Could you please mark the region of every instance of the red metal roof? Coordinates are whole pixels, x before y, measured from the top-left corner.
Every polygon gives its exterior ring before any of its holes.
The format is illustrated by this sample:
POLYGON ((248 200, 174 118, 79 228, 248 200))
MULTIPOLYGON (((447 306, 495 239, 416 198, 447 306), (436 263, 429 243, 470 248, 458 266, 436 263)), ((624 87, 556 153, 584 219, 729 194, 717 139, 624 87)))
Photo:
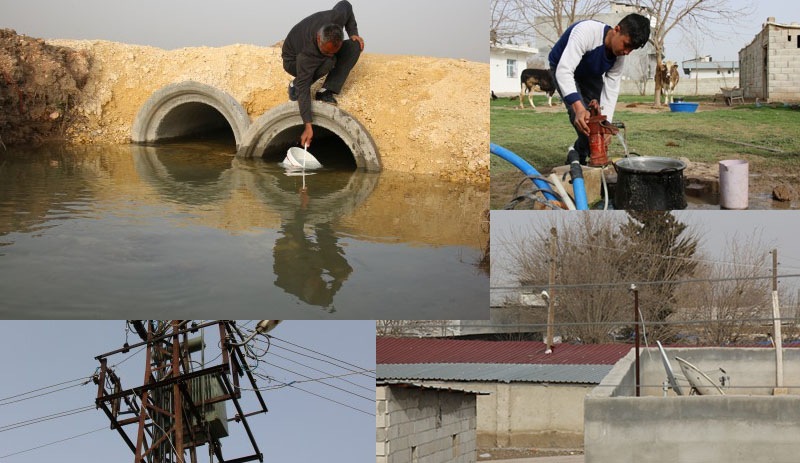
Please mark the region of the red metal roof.
POLYGON ((503 363, 526 364, 579 364, 612 365, 629 352, 632 346, 625 344, 601 344, 583 345, 561 344, 556 345, 551 354, 545 354, 545 346, 544 342, 526 341, 504 341, 458 340, 430 338, 404 338, 376 337, 376 363, 381 364, 448 363, 503 363))

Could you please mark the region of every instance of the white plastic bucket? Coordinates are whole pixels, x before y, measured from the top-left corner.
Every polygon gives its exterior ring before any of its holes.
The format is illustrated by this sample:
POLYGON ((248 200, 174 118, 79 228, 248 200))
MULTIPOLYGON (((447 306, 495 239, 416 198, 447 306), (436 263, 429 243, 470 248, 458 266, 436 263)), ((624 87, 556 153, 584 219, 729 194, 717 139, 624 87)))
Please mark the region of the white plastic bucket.
POLYGON ((291 147, 287 152, 286 156, 282 163, 283 166, 287 168, 300 169, 317 169, 322 168, 322 164, 310 153, 304 149, 299 147, 291 147))
POLYGON ((721 160, 719 164, 720 198, 720 207, 724 209, 748 209, 749 172, 748 162, 743 160, 721 160))

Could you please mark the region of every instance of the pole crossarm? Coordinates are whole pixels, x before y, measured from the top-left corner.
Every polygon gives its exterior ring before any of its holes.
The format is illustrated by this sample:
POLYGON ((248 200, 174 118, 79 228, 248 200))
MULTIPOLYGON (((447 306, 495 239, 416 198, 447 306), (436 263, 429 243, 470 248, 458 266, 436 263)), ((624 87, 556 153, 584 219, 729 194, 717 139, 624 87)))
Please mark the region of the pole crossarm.
POLYGON ((110 428, 116 431, 134 454, 134 463, 199 463, 197 448, 207 444, 209 461, 234 463, 264 459, 247 418, 268 411, 242 349, 248 340, 237 339, 238 329, 233 321, 215 321, 196 324, 188 320, 161 321, 151 320, 129 322, 144 341, 96 356, 100 366, 93 379, 98 386, 95 407, 104 411, 110 422, 110 428), (142 384, 133 387, 123 388, 121 379, 109 364, 109 357, 145 346, 145 365, 142 384), (232 459, 224 459, 220 440, 228 436, 228 423, 234 422, 242 426, 247 434, 252 451, 232 459), (217 327, 220 342, 208 349, 218 349, 207 366, 205 360, 206 347, 203 329, 217 327), (255 399, 250 401, 246 412, 241 401, 244 390, 251 391, 255 399), (236 412, 235 418, 228 418, 225 405, 232 402, 236 412), (240 378, 250 385, 243 389, 240 385, 240 378), (128 426, 136 424, 135 434, 128 426))

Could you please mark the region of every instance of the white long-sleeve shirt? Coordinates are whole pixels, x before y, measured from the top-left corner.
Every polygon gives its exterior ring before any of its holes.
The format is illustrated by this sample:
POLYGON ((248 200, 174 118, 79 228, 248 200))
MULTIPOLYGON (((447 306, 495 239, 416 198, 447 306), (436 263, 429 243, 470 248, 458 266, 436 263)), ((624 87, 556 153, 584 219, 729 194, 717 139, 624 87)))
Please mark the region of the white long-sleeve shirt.
POLYGON ((550 67, 556 69, 556 81, 567 104, 572 104, 580 99, 577 89, 576 76, 602 76, 604 84, 600 100, 600 105, 605 116, 612 122, 620 88, 620 84, 625 56, 608 56, 605 49, 604 40, 607 33, 611 27, 601 22, 593 20, 578 21, 569 27, 555 44, 549 55, 550 67))

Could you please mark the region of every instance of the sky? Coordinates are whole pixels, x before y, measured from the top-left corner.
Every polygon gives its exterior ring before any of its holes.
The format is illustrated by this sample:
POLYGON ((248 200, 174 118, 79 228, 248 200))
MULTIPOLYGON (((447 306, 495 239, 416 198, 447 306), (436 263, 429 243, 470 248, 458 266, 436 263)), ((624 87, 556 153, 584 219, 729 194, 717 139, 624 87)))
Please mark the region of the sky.
MULTIPOLYGON (((226 1, 194 0, 141 0, 133 2, 100 0, 61 1, 51 0, 0 0, 0 28, 10 28, 21 34, 39 38, 80 39, 99 39, 132 44, 148 45, 168 49, 197 46, 221 46, 238 43, 270 46, 283 39, 294 24, 314 12, 331 9, 336 0, 230 0, 226 1)), ((365 53, 432 56, 488 62, 488 4, 484 1, 440 0, 406 0, 402 2, 391 2, 384 0, 351 0, 360 35, 365 39, 365 53)))
POLYGON ((699 36, 695 34, 686 35, 676 29, 669 33, 665 42, 666 54, 665 60, 681 61, 695 58, 695 49, 692 44, 696 44, 700 56, 711 55, 715 61, 738 60, 738 53, 740 49, 749 45, 762 28, 768 17, 774 17, 777 23, 783 24, 800 23, 800 2, 793 0, 728 0, 728 4, 734 9, 749 7, 753 9, 753 13, 747 16, 743 16, 739 25, 733 29, 729 26, 715 26, 713 36, 699 36))
MULTIPOLYGON (((778 249, 779 274, 800 274, 800 243, 797 238, 797 232, 800 228, 800 214, 794 211, 712 211, 673 211, 674 215, 700 233, 701 237, 701 249, 714 260, 730 260, 726 254, 726 242, 733 240, 740 240, 755 236, 767 249, 778 249)), ((515 284, 508 271, 511 261, 504 250, 508 247, 504 243, 511 241, 533 227, 549 226, 551 218, 554 214, 565 214, 558 211, 491 211, 491 238, 492 248, 491 287, 510 286, 515 284)), ((625 215, 624 211, 593 211, 598 214, 617 214, 624 220, 625 215)), ((580 213, 569 213, 577 219, 580 213)), ((794 282, 800 282, 800 279, 793 279, 794 282)))
MULTIPOLYGON (((93 406, 97 391, 93 382, 81 387, 80 382, 68 385, 66 389, 19 402, 13 401, 30 396, 10 397, 47 386, 92 375, 99 364, 95 356, 120 348, 126 340, 125 321, 1 321, 0 326, 0 350, 3 360, 3 380, 0 386, 0 463, 36 463, 45 461, 75 463, 91 460, 112 463, 132 462, 134 456, 117 432, 108 429, 109 421, 103 412, 92 407, 88 411, 16 429, 5 429, 15 423, 85 406, 93 406), (78 438, 13 456, 6 455, 95 430, 103 429, 78 438)), ((266 462, 299 462, 322 461, 334 463, 369 461, 374 457, 374 377, 347 376, 354 385, 336 380, 328 381, 350 393, 312 382, 295 385, 326 398, 318 397, 291 387, 280 388, 262 393, 269 412, 247 418, 266 462), (363 413, 325 399, 335 400, 367 412, 363 413), (364 395, 368 400, 352 393, 364 395)), ((270 333, 277 338, 258 367, 280 381, 304 380, 303 375, 316 379, 326 375, 290 361, 298 362, 330 374, 343 374, 335 366, 293 353, 279 346, 317 357, 306 348, 375 372, 375 321, 284 321, 270 333)), ((125 388, 141 385, 144 369, 144 351, 127 359, 121 354, 110 358, 109 363, 115 365, 125 388)), ((253 454, 243 427, 233 422, 229 426, 230 437, 223 439, 223 454, 227 459, 253 454)), ((137 335, 132 333, 127 336, 130 345, 140 340, 137 335)), ((200 461, 207 461, 205 445, 200 452, 200 461)), ((232 416, 235 411, 229 403, 227 415, 232 416)), ((216 347, 209 346, 209 356, 216 347)), ((259 387, 269 387, 265 381, 259 387)))

